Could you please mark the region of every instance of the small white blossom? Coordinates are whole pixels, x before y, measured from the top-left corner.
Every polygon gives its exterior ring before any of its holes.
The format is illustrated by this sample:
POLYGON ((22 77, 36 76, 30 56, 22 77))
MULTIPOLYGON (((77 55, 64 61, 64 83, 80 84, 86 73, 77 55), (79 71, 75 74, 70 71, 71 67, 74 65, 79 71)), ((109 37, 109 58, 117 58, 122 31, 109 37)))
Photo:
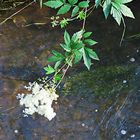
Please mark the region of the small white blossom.
POLYGON ((33 92, 30 94, 25 94, 27 95, 22 94, 18 94, 16 98, 20 100, 20 105, 24 105, 25 109, 23 111, 24 117, 27 117, 29 115, 34 115, 32 114, 37 113, 47 118, 49 119, 47 120, 51 120, 56 116, 56 112, 55 114, 53 107, 52 109, 52 104, 54 100, 56 101, 59 96, 54 92, 56 92, 54 88, 50 87, 48 86, 50 85, 48 85, 43 88, 41 84, 39 84, 36 82, 32 83, 29 83, 29 86, 25 86, 25 87, 27 90, 31 90, 33 92))
POLYGON ((18 99, 20 99, 24 97, 24 96, 23 92, 22 94, 17 94, 16 97, 18 99))

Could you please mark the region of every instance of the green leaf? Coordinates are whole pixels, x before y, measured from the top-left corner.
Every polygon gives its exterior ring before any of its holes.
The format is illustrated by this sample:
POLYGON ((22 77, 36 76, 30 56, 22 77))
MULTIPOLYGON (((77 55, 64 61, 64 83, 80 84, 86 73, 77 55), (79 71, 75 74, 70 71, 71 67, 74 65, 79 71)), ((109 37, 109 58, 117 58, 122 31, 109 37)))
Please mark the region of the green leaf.
POLYGON ((112 6, 111 11, 111 13, 113 17, 116 21, 118 24, 119 25, 120 25, 122 17, 122 16, 121 12, 117 10, 117 9, 112 6))
POLYGON ((62 29, 63 28, 67 26, 68 24, 68 19, 62 18, 64 19, 60 21, 60 25, 62 29))
POLYGON ((71 49, 69 45, 64 44, 60 44, 60 45, 65 51, 70 52, 71 52, 71 49))
POLYGON ((82 53, 80 51, 76 50, 77 51, 74 51, 75 56, 74 61, 75 64, 79 62, 82 58, 82 53))
POLYGON ((128 3, 134 1, 132 0, 122 0, 122 2, 123 4, 128 3))
POLYGON ((44 67, 44 69, 46 72, 46 74, 51 74, 55 72, 55 69, 49 65, 47 66, 49 67, 44 67))
POLYGON ((77 19, 78 17, 81 21, 82 20, 86 18, 86 15, 84 11, 80 11, 78 14, 77 19))
POLYGON ((91 39, 87 39, 83 41, 86 43, 86 44, 91 46, 97 44, 97 42, 91 39))
POLYGON ((87 32, 83 34, 83 37, 86 38, 90 37, 92 33, 93 32, 87 32))
POLYGON ((51 0, 53 1, 48 1, 44 3, 43 4, 47 6, 55 9, 60 7, 64 4, 60 1, 59 1, 51 0))
POLYGON ((80 40, 82 38, 83 30, 81 30, 73 34, 72 39, 70 39, 74 42, 77 42, 79 38, 80 40))
POLYGON ((52 56, 47 59, 49 63, 50 62, 55 62, 63 59, 63 58, 55 56, 52 56))
POLYGON ((48 60, 50 62, 54 62, 59 61, 64 59, 64 56, 60 53, 54 50, 52 50, 52 54, 54 54, 54 56, 49 57, 48 60))
POLYGON ((105 0, 104 4, 103 5, 103 10, 106 20, 110 12, 111 8, 111 0, 105 0))
POLYGON ((61 76, 63 75, 58 74, 54 76, 54 80, 56 81, 60 81, 61 80, 61 76))
POLYGON ((60 65, 62 61, 57 61, 55 64, 54 69, 57 69, 60 65))
POLYGON ((93 49, 87 48, 85 46, 85 48, 87 52, 90 57, 91 58, 95 60, 99 60, 99 58, 95 51, 91 50, 93 49))
POLYGON ((70 10, 71 6, 72 5, 66 4, 63 6, 58 10, 57 15, 65 14, 66 13, 70 10))
POLYGON ((80 42, 78 43, 75 45, 74 45, 73 49, 79 50, 80 49, 85 46, 83 43, 84 42, 80 42))
POLYGON ((58 0, 64 3, 66 3, 66 0, 58 0))
POLYGON ((79 0, 68 0, 68 2, 72 5, 76 4, 78 1, 79 0))
POLYGON ((119 11, 121 10, 121 5, 122 4, 113 2, 111 3, 114 8, 119 11))
POLYGON ((65 52, 65 58, 69 57, 70 53, 69 52, 65 52))
POLYGON ((90 69, 91 63, 91 59, 88 54, 85 50, 84 47, 80 50, 82 51, 84 63, 85 65, 88 69, 89 71, 90 69))
POLYGON ((52 50, 52 52, 55 56, 64 58, 64 56, 60 53, 55 50, 52 50))
POLYGON ((66 45, 67 43, 67 45, 71 43, 69 42, 71 42, 69 33, 65 30, 64 35, 64 41, 66 45))
POLYGON ((101 4, 101 0, 95 0, 96 8, 101 4))
POLYGON ((116 0, 112 1, 112 2, 120 4, 122 4, 122 1, 124 0, 116 0))
POLYGON ((79 9, 78 5, 77 7, 76 5, 72 11, 72 15, 71 16, 73 17, 78 13, 79 9))
POLYGON ((81 8, 85 8, 89 6, 89 1, 83 1, 81 2, 77 5, 81 8))
POLYGON ((125 5, 122 4, 121 7, 121 11, 123 15, 131 18, 135 18, 130 8, 125 5))

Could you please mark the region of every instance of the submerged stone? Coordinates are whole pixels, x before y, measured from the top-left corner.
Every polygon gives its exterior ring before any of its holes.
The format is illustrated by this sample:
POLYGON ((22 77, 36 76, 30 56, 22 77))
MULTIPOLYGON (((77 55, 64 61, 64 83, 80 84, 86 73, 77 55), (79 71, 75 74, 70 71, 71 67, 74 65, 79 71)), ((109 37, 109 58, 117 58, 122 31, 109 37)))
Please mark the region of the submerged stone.
POLYGON ((107 96, 119 93, 120 91, 124 90, 128 91, 130 89, 131 85, 130 79, 132 79, 134 66, 111 66, 107 67, 102 67, 90 72, 86 71, 82 72, 67 79, 64 85, 63 90, 62 92, 65 94, 69 94, 69 93, 73 94, 84 93, 92 93, 96 96, 107 96), (124 84, 123 83, 122 81, 125 79, 128 82, 124 84))

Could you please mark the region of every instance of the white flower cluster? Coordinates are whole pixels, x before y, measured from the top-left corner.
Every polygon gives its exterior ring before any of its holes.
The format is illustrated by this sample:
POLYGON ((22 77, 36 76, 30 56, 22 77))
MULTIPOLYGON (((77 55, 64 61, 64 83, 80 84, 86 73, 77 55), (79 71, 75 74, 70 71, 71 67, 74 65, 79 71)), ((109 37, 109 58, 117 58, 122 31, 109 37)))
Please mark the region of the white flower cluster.
POLYGON ((41 84, 39 84, 36 82, 32 83, 29 83, 29 86, 25 86, 26 89, 32 92, 31 94, 19 94, 17 95, 17 99, 21 100, 20 101, 20 105, 24 105, 25 107, 24 111, 23 109, 24 116, 33 115, 31 114, 37 113, 47 118, 49 119, 47 120, 51 120, 56 116, 56 112, 55 114, 53 107, 52 109, 52 104, 55 99, 56 101, 59 96, 56 93, 56 89, 55 91, 54 87, 49 87, 49 85, 48 85, 43 88, 41 84))

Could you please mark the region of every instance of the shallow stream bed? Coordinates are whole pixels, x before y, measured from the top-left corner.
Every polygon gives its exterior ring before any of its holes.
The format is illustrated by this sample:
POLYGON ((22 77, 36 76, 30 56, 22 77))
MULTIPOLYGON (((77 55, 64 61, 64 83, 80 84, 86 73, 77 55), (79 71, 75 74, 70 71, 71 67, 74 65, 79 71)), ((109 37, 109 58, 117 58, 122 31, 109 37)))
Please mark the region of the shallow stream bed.
MULTIPOLYGON (((53 104, 57 115, 52 121, 49 121, 45 118, 35 115, 32 117, 22 117, 22 110, 16 97, 17 93, 26 93, 24 87, 29 81, 33 81, 37 78, 43 75, 43 67, 47 65, 47 59, 52 49, 60 50, 59 43, 63 41, 63 31, 58 27, 51 29, 50 22, 47 17, 52 16, 50 11, 47 9, 41 9, 35 4, 27 8, 4 24, 0 26, 0 107, 0 140, 140 140, 140 38, 136 38, 128 39, 127 37, 134 34, 140 33, 140 16, 139 9, 140 5, 139 1, 134 1, 130 6, 134 12, 136 20, 126 19, 127 29, 126 34, 122 46, 119 46, 119 42, 121 37, 123 26, 119 27, 111 18, 105 20, 99 9, 91 15, 87 22, 87 30, 93 31, 94 37, 99 43, 94 48, 100 58, 100 62, 93 62, 94 64, 91 71, 87 71, 81 63, 70 70, 65 80, 64 80, 62 89, 57 92, 61 94, 57 104, 53 104), (44 22, 47 24, 42 26, 30 25, 36 22, 44 22)), ((69 24, 68 30, 72 33, 80 29, 80 22, 69 24)), ((0 21, 12 14, 15 11, 11 11, 0 14, 0 21)))

